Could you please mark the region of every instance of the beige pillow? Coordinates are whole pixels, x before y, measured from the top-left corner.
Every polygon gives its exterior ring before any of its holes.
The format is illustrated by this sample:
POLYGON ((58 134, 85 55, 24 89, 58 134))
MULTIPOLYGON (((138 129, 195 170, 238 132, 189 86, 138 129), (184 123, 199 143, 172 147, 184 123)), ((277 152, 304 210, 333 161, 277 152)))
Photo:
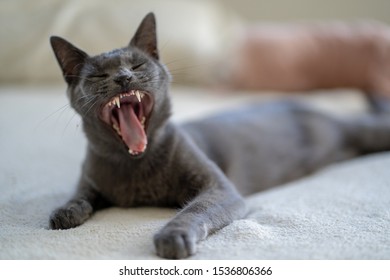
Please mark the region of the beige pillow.
POLYGON ((65 38, 91 55, 127 45, 141 20, 149 11, 156 13, 160 54, 163 60, 171 70, 176 83, 206 83, 214 78, 218 73, 215 69, 216 64, 222 56, 222 52, 227 50, 238 22, 232 14, 219 5, 209 1, 193 1, 173 0, 169 1, 149 0, 119 0, 114 2, 105 0, 75 1, 53 0, 20 0, 16 1, 6 0, 0 2, 0 36, 1 40, 0 59, 2 66, 0 70, 0 83, 49 82, 60 82, 62 78, 50 47, 49 40, 49 35, 57 35, 65 38))

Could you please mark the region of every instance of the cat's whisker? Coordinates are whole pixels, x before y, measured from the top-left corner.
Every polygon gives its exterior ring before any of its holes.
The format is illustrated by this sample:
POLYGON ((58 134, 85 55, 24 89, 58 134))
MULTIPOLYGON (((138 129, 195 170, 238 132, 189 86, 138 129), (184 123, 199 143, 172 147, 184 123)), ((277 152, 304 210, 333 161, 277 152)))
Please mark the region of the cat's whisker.
POLYGON ((193 56, 191 55, 185 55, 187 56, 175 57, 174 59, 167 61, 163 61, 163 64, 166 66, 181 62, 183 62, 183 61, 187 63, 187 62, 192 60, 193 58, 193 56))
POLYGON ((65 126, 63 130, 62 135, 66 134, 65 133, 65 132, 70 124, 74 118, 74 117, 78 116, 77 115, 75 111, 72 116, 65 126))
POLYGON ((83 109, 87 106, 92 102, 96 100, 94 99, 97 99, 97 96, 88 96, 89 100, 88 98, 84 103, 84 104, 81 105, 81 109, 83 109))
POLYGON ((157 83, 159 80, 160 76, 161 75, 157 74, 153 76, 145 76, 140 78, 140 82, 143 83, 147 83, 156 81, 157 83))
POLYGON ((87 99, 87 100, 91 98, 93 98, 93 96, 84 95, 80 97, 79 97, 74 101, 77 102, 83 101, 83 99, 87 99))
POLYGON ((92 103, 88 110, 84 113, 84 115, 88 115, 88 114, 92 109, 99 101, 99 99, 96 99, 96 101, 92 103))
POLYGON ((57 122, 59 118, 63 113, 64 111, 71 108, 69 104, 65 104, 57 109, 53 112, 48 115, 38 122, 36 126, 35 125, 34 130, 38 129, 42 124, 50 118, 57 114, 58 113, 60 113, 59 117, 57 118, 57 122))
POLYGON ((96 81, 90 78, 84 76, 76 75, 67 75, 67 77, 76 78, 78 78, 86 80, 93 83, 97 83, 101 81, 96 81))

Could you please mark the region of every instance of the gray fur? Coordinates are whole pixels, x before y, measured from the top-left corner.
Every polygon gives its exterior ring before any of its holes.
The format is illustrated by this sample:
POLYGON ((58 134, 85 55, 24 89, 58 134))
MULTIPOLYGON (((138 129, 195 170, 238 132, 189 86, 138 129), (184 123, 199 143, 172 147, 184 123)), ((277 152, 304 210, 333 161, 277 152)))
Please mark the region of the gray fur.
POLYGON ((196 253, 196 243, 235 220, 244 217, 246 209, 242 196, 298 178, 333 162, 350 158, 365 153, 390 149, 390 126, 387 117, 372 114, 355 120, 340 120, 311 110, 301 105, 288 101, 264 105, 254 105, 178 126, 169 121, 170 103, 168 91, 170 77, 165 67, 159 62, 156 41, 154 15, 150 14, 145 17, 136 34, 127 47, 92 57, 59 37, 51 37, 51 43, 68 85, 68 93, 72 106, 82 117, 84 130, 88 139, 88 148, 77 190, 74 196, 68 203, 54 211, 50 218, 50 228, 55 229, 67 229, 81 225, 98 209, 112 205, 123 207, 143 206, 176 207, 182 208, 173 219, 155 235, 154 239, 157 255, 166 258, 184 258, 196 253), (113 96, 132 89, 141 89, 150 93, 154 100, 154 106, 146 130, 149 145, 141 156, 132 156, 128 153, 127 148, 113 130, 98 118, 99 111, 113 96), (144 63, 136 72, 131 67, 144 63))

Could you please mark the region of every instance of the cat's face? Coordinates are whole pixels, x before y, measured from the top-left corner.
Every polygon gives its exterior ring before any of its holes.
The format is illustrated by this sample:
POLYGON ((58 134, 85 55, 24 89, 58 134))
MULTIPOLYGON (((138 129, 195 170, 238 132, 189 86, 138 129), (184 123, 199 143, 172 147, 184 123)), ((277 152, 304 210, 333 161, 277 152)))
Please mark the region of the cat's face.
POLYGON ((72 106, 81 115, 86 133, 93 145, 99 149, 110 149, 115 148, 126 152, 133 157, 138 157, 143 155, 147 148, 148 140, 156 129, 164 123, 170 114, 168 91, 170 76, 166 69, 159 61, 157 46, 154 14, 148 14, 142 22, 135 35, 127 47, 115 50, 96 56, 90 57, 84 52, 59 37, 52 37, 51 42, 58 61, 63 71, 64 77, 68 84, 68 93, 72 106))

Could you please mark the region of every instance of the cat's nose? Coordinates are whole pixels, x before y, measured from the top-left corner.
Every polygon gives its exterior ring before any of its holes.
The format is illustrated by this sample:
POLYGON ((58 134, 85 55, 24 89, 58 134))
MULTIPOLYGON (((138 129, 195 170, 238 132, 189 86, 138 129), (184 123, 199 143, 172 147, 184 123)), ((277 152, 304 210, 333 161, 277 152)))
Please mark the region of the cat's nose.
POLYGON ((129 71, 121 71, 113 78, 114 82, 121 86, 125 86, 129 84, 131 82, 133 74, 129 71))
POLYGON ((132 78, 132 76, 130 75, 119 75, 114 78, 114 82, 121 86, 125 86, 129 84, 131 82, 132 78))

